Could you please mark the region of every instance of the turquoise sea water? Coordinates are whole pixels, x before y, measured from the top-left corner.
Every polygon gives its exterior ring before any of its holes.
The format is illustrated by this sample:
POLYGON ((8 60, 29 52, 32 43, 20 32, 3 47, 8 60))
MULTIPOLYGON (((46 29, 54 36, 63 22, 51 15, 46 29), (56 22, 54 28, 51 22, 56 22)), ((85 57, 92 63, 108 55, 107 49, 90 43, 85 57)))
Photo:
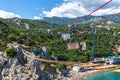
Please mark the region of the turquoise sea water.
POLYGON ((83 80, 120 80, 120 73, 112 72, 113 71, 108 71, 106 72, 100 73, 86 78, 82 79, 83 80))

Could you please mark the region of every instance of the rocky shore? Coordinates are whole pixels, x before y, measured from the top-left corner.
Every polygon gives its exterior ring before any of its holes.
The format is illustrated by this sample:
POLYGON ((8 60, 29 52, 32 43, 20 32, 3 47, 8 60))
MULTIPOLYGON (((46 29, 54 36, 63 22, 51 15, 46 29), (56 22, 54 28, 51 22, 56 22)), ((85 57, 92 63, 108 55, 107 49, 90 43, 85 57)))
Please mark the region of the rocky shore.
POLYGON ((94 74, 98 72, 97 70, 91 70, 93 71, 81 72, 77 72, 71 71, 70 74, 69 73, 67 77, 64 77, 62 76, 54 80, 81 80, 87 77, 87 76, 91 76, 89 75, 94 74))
POLYGON ((109 71, 111 71, 117 68, 111 68, 113 69, 109 69, 99 70, 94 70, 83 72, 78 72, 70 71, 70 75, 69 73, 67 77, 62 76, 54 80, 86 80, 87 78, 87 77, 98 74, 104 72, 109 71))

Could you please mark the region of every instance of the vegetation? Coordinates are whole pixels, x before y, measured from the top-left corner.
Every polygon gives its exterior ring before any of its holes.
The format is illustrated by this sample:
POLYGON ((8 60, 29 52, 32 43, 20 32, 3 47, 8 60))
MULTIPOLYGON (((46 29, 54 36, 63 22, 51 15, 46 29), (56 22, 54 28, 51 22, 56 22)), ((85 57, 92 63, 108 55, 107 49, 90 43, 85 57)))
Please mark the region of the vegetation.
POLYGON ((62 64, 56 64, 56 68, 58 68, 60 70, 64 68, 64 65, 62 64))
POLYGON ((9 58, 13 57, 17 54, 16 50, 11 48, 7 48, 6 51, 7 57, 9 58))
POLYGON ((15 70, 14 69, 14 74, 17 75, 19 73, 15 70))
MULTIPOLYGON (((64 24, 65 25, 73 23, 81 18, 82 17, 73 18, 61 17, 63 18, 59 17, 46 17, 42 20, 45 21, 49 23, 59 24, 63 25, 64 24)), ((99 18, 97 19, 102 18, 106 18, 112 15, 105 15, 103 16, 90 16, 84 19, 84 21, 86 21, 90 20, 94 18, 99 18)), ((119 19, 120 15, 119 14, 119 16, 112 19, 112 21, 119 23, 120 21, 120 17, 119 19)))
MULTIPOLYGON (((84 28, 88 28, 90 26, 85 26, 89 24, 90 23, 82 23, 77 26, 77 29, 74 30, 74 35, 72 29, 70 29, 64 25, 55 25, 42 21, 23 20, 20 21, 23 23, 27 23, 30 25, 30 29, 25 29, 25 27, 20 25, 18 25, 14 22, 15 21, 2 19, 3 23, 0 23, 0 29, 2 32, 0 35, 1 39, 0 40, 0 48, 1 50, 5 50, 6 48, 7 54, 10 56, 8 57, 12 57, 14 56, 16 52, 13 50, 7 48, 6 45, 11 42, 13 41, 17 41, 20 44, 24 44, 28 46, 30 46, 29 51, 34 51, 37 56, 40 53, 37 51, 38 47, 46 46, 45 47, 47 48, 47 52, 52 56, 57 57, 58 60, 63 61, 78 61, 85 62, 91 60, 92 46, 92 33, 91 29, 80 34, 79 32, 82 31, 80 32, 84 31, 84 28), (75 50, 68 50, 67 47, 67 43, 71 42, 75 42, 74 41, 78 42, 85 41, 87 45, 87 49, 85 51, 81 50, 81 46, 79 49, 75 50), (70 39, 66 40, 63 40, 61 36, 62 33, 70 33, 71 35, 70 39), (47 30, 49 29, 50 31, 47 30)), ((105 23, 101 25, 105 27, 99 28, 95 27, 96 31, 97 31, 95 34, 95 47, 94 56, 97 57, 106 57, 110 55, 119 55, 120 53, 116 50, 115 45, 120 45, 120 34, 117 33, 120 31, 120 25, 119 23, 109 24, 109 25, 105 23), (104 26, 110 26, 111 29, 109 30, 104 26)))

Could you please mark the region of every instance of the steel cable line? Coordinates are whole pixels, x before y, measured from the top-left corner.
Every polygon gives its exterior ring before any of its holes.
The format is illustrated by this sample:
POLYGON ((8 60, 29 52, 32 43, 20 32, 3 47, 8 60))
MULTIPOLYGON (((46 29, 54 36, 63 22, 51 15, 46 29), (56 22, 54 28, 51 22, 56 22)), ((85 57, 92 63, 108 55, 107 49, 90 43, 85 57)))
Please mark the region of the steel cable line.
POLYGON ((109 1, 105 3, 96 9, 92 11, 92 12, 87 15, 84 16, 77 21, 72 24, 74 26, 75 26, 80 22, 86 18, 100 9, 111 2, 113 0, 109 0, 109 1))

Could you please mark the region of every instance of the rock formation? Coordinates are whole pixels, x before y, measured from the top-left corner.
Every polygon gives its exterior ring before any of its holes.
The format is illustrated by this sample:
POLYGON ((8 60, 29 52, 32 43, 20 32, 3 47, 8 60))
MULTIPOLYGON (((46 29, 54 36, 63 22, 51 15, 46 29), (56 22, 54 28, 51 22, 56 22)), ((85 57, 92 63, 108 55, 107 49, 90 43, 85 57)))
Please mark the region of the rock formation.
MULTIPOLYGON (((41 70, 40 67, 42 66, 40 61, 32 59, 28 57, 24 54, 22 50, 23 50, 21 46, 20 48, 20 45, 15 45, 11 43, 12 44, 8 44, 7 47, 12 48, 14 48, 17 52, 17 53, 14 57, 10 58, 7 58, 7 54, 6 53, 2 53, 1 51, 0 58, 1 58, 0 61, 0 80, 50 80, 50 76, 52 78, 56 78, 53 76, 57 76, 56 75, 54 72, 50 71, 51 70, 49 66, 49 70, 47 69, 48 67, 46 69, 48 70, 41 70)), ((33 57, 35 57, 34 55, 33 57)))

